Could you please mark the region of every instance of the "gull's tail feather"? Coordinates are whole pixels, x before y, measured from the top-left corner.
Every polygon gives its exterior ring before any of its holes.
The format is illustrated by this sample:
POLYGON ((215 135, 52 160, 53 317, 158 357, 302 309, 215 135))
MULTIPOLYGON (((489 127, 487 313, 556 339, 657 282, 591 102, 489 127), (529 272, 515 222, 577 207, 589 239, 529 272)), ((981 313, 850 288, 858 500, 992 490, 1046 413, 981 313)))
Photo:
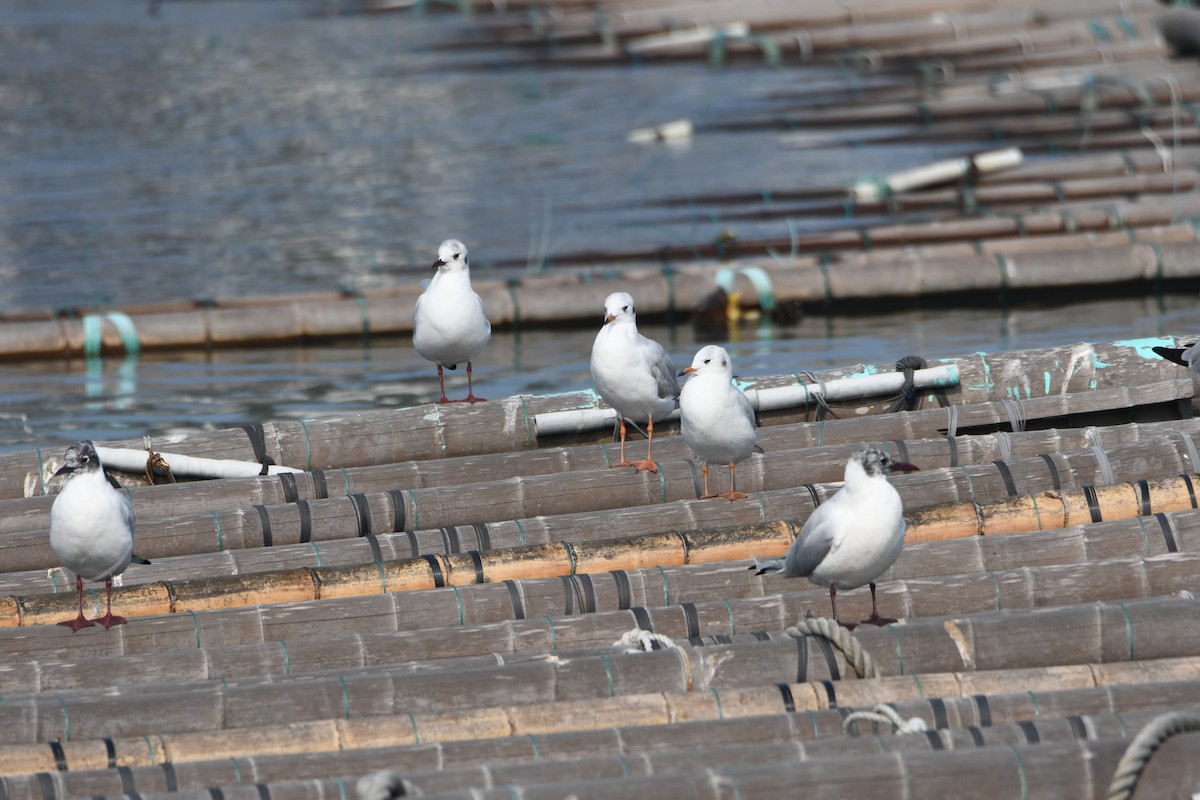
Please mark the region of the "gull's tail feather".
POLYGON ((1192 348, 1176 348, 1159 346, 1155 346, 1151 348, 1156 354, 1169 361, 1185 367, 1190 366, 1189 362, 1183 358, 1184 353, 1192 348))
POLYGON ((755 563, 748 568, 750 569, 756 569, 755 575, 760 575, 769 572, 781 572, 783 569, 783 561, 778 559, 755 563))

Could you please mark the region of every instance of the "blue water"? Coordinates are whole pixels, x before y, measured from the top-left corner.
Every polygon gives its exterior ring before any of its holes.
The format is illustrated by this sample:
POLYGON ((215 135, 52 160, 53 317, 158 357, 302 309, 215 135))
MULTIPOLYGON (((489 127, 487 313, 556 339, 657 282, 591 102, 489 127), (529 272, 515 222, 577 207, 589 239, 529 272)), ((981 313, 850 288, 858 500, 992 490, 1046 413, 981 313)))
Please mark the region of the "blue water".
MULTIPOLYGON (((517 275, 552 269, 575 254, 702 242, 731 227, 741 236, 788 236, 785 220, 723 222, 719 211, 659 210, 659 199, 847 184, 864 175, 912 166, 949 154, 944 144, 800 148, 785 130, 717 132, 706 127, 771 112, 780 96, 823 73, 749 65, 719 70, 699 63, 647 67, 537 68, 513 64, 511 52, 479 45, 448 46, 473 38, 479 22, 454 15, 327 15, 327 3, 278 0, 195 2, 4 0, 0 5, 0 252, 0 313, 326 289, 410 284, 425 277, 439 241, 453 236, 469 243, 474 274, 517 275), (631 144, 628 130, 682 117, 695 120, 699 135, 681 146, 631 144)), ((80 438, 115 439, 429 401, 436 394, 436 375, 403 338, 331 347, 149 355, 132 360, 0 364, 0 450, 63 445, 80 438)), ((736 333, 730 348, 742 377, 865 363, 890 363, 910 352, 933 358, 974 352, 1156 335, 1196 326, 1193 297, 1109 301, 1053 311, 907 311, 882 317, 809 317, 790 329, 752 324, 736 333)), ((499 333, 476 365, 476 386, 485 395, 562 391, 591 385, 586 364, 594 329, 499 333)), ((690 327, 643 326, 685 364, 698 345, 690 327)))

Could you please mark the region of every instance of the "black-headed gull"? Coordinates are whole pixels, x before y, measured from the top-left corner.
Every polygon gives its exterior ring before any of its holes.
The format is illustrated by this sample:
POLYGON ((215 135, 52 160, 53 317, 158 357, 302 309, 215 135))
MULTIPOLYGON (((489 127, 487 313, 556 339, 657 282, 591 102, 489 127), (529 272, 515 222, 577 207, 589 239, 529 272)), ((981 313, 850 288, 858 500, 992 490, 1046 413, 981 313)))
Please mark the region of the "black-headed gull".
POLYGON ((756 446, 755 411, 744 393, 732 384, 732 366, 728 351, 716 345, 708 345, 698 351, 691 365, 680 372, 679 376, 690 375, 680 392, 681 430, 686 443, 704 463, 704 499, 718 497, 734 500, 745 498, 746 494, 736 491, 734 472, 736 463, 748 458, 754 451, 763 452, 756 446), (730 491, 719 495, 710 494, 708 482, 710 462, 728 464, 730 475, 730 491))
POLYGON ((143 563, 150 563, 133 555, 134 510, 129 499, 104 472, 92 442, 84 440, 71 446, 66 450, 63 466, 54 474, 66 476, 63 487, 52 504, 50 531, 51 548, 63 566, 75 574, 79 606, 77 618, 59 623, 76 631, 99 622, 107 629, 126 622, 124 617, 113 615, 111 607, 112 578, 123 572, 134 558, 143 563), (83 611, 83 578, 106 582, 107 604, 105 615, 94 620, 85 619, 83 611))
POLYGON ((591 358, 591 371, 598 390, 603 399, 616 410, 619 422, 622 461, 611 466, 633 466, 639 471, 658 472, 651 453, 654 421, 663 419, 677 407, 679 389, 673 364, 662 346, 640 334, 636 326, 636 312, 633 298, 626 292, 614 292, 605 299, 605 321, 594 342, 591 358), (626 417, 638 421, 647 420, 648 447, 646 460, 630 463, 625 457, 626 417))
MULTIPOLYGON (((771 571, 784 577, 807 577, 814 583, 829 587, 833 617, 837 622, 836 589, 850 589, 870 584, 873 614, 863 622, 882 626, 898 621, 879 617, 877 612, 875 580, 895 562, 903 545, 906 525, 900 496, 887 480, 887 474, 892 470, 913 471, 918 467, 905 462, 896 462, 876 446, 868 446, 847 460, 843 487, 812 513, 783 559, 758 565, 758 574, 771 571)), ((852 623, 839 623, 850 630, 856 626, 852 623)))
POLYGON ((491 330, 482 301, 471 287, 467 247, 459 240, 449 239, 441 243, 433 269, 437 271, 429 285, 417 301, 414 312, 413 345, 422 357, 437 364, 441 394, 440 403, 452 402, 445 395, 443 367, 453 370, 465 361, 469 395, 460 402, 481 402, 487 398, 473 396, 472 360, 482 352, 490 340, 491 330))

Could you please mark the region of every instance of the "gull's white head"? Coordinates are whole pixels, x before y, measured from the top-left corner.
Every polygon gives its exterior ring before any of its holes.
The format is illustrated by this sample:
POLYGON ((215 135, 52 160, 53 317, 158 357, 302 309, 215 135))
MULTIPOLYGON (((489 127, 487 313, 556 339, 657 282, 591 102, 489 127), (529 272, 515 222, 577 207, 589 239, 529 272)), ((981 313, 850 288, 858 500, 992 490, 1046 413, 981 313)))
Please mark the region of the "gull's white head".
POLYGON ((908 462, 894 461, 883 449, 870 445, 851 457, 851 461, 857 461, 865 474, 869 477, 885 476, 893 471, 901 471, 905 472, 918 471, 918 467, 908 462))
POLYGON ((468 249, 463 243, 455 239, 447 239, 440 244, 438 251, 438 259, 433 264, 433 269, 448 272, 468 272, 468 249))
POLYGON ((723 375, 728 379, 732 379, 732 365, 728 352, 722 347, 715 345, 707 345, 697 352, 691 365, 681 371, 680 375, 699 373, 704 374, 714 374, 723 375))
POLYGON ((55 476, 90 473, 101 469, 101 464, 93 444, 92 440, 84 440, 69 447, 65 453, 63 465, 55 472, 55 476))
POLYGON ((632 296, 624 292, 614 292, 605 299, 605 324, 624 319, 634 323, 636 311, 632 296))

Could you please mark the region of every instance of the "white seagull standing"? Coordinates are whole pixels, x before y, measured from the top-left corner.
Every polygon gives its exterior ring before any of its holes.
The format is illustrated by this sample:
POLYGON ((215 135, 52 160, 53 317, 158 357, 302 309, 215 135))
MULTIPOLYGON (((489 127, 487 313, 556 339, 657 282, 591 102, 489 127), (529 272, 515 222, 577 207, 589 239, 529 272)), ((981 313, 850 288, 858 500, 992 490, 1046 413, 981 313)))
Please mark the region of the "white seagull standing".
POLYGON ((708 345, 698 351, 691 365, 680 372, 691 376, 684 385, 680 394, 681 424, 682 435, 688 445, 704 463, 704 499, 720 497, 733 501, 748 496, 736 491, 734 472, 736 463, 748 458, 754 451, 763 452, 756 444, 755 412, 747 396, 732 384, 732 367, 728 351, 716 345, 708 345), (729 464, 730 491, 719 495, 710 494, 708 482, 710 462, 729 464))
POLYGON ((459 240, 449 239, 441 243, 433 268, 436 272, 428 287, 418 299, 415 307, 413 341, 414 347, 422 357, 437 364, 441 394, 440 403, 452 402, 445 395, 443 367, 454 370, 459 363, 465 362, 468 381, 468 396, 459 402, 480 402, 486 399, 474 396, 472 382, 472 360, 482 352, 490 340, 491 328, 481 299, 471 287, 467 247, 459 240))
MULTIPOLYGON (((844 486, 810 516, 782 561, 772 561, 759 565, 757 575, 771 570, 784 577, 807 577, 814 583, 829 587, 833 617, 837 622, 836 589, 850 589, 870 584, 873 614, 863 622, 882 626, 898 621, 879 617, 877 612, 875 580, 893 564, 901 551, 906 526, 900 496, 886 478, 891 470, 914 471, 918 467, 905 462, 894 462, 886 453, 874 446, 869 446, 848 459, 844 476, 844 486)), ((838 622, 845 628, 854 629, 855 624, 838 622)))
POLYGON ((63 566, 76 575, 79 612, 77 618, 58 623, 76 631, 99 622, 107 629, 126 622, 124 617, 113 615, 111 607, 112 578, 122 573, 134 558, 142 563, 150 563, 133 555, 134 510, 128 497, 114 485, 104 471, 92 442, 85 440, 69 447, 65 454, 63 466, 54 474, 67 476, 61 491, 54 500, 51 511, 50 540, 51 548, 63 566), (107 606, 105 615, 94 620, 85 619, 83 611, 83 579, 106 582, 107 606))
POLYGON ((594 342, 591 359, 591 371, 598 390, 605 401, 615 409, 618 415, 621 447, 621 462, 611 466, 633 466, 639 471, 658 472, 651 453, 654 421, 663 419, 674 410, 678 403, 679 389, 673 364, 661 345, 641 335, 636 328, 636 312, 633 298, 626 292, 614 292, 605 299, 605 321, 594 342), (647 421, 648 450, 646 460, 630 463, 625 456, 626 418, 647 421))

